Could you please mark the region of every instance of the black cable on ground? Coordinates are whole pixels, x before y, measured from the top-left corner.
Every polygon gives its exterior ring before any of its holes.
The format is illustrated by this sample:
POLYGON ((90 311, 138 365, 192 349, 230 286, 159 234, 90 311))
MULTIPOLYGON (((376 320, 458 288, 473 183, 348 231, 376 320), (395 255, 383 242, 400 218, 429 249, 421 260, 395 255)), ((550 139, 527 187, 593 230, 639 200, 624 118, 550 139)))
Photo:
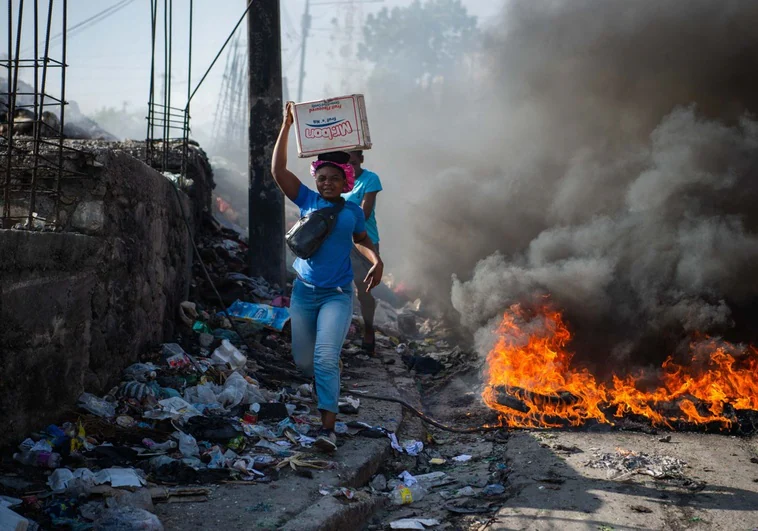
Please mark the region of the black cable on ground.
POLYGON ((407 402, 399 398, 370 395, 345 391, 345 394, 349 394, 357 398, 364 398, 372 400, 391 402, 399 404, 419 418, 424 422, 445 431, 463 434, 468 434, 482 432, 488 432, 499 431, 508 428, 504 426, 484 425, 475 427, 465 428, 459 428, 448 426, 437 421, 428 416, 407 402))

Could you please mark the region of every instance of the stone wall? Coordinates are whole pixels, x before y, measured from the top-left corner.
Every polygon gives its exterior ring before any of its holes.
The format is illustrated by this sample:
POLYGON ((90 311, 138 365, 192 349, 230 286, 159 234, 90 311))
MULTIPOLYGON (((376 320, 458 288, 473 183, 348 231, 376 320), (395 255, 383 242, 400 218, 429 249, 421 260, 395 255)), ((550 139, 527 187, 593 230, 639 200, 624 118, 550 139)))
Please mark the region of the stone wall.
MULTIPOLYGON (((0 368, 4 373, 0 383, 0 407, 6 428, 0 436, 0 445, 10 443, 56 419, 65 409, 73 407, 81 391, 104 392, 117 382, 120 370, 136 360, 144 350, 172 337, 179 303, 187 296, 192 258, 189 237, 171 181, 126 152, 121 144, 91 143, 80 147, 91 153, 93 157, 70 157, 68 167, 83 174, 81 178, 65 180, 60 215, 65 231, 56 233, 13 230, 0 230, 0 368)), ((212 176, 203 155, 191 164, 195 180, 194 192, 202 206, 179 193, 192 227, 198 226, 199 217, 209 202, 209 193, 199 196, 196 191, 212 189, 212 176)), ((43 203, 41 209, 52 207, 43 203)))

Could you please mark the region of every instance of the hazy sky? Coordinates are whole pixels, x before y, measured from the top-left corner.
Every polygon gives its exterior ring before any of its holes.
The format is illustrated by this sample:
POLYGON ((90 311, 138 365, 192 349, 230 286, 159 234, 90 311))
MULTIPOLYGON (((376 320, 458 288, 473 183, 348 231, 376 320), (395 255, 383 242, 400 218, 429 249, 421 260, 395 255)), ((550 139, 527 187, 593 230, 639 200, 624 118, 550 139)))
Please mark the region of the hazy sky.
MULTIPOLYGON (((68 42, 67 99, 76 101, 84 113, 91 113, 104 106, 120 107, 125 103, 132 109, 145 108, 148 97, 150 66, 150 0, 68 0, 68 23, 69 28, 110 7, 125 3, 124 7, 105 19, 69 34, 68 42)), ((336 95, 351 85, 342 82, 343 76, 360 75, 346 70, 340 60, 340 48, 360 39, 363 19, 367 14, 388 7, 408 5, 413 0, 391 0, 364 2, 345 0, 311 0, 312 27, 306 48, 306 76, 303 99, 307 100, 336 95), (344 27, 352 4, 354 35, 342 29, 335 31, 332 22, 335 18, 344 27)), ((246 0, 194 0, 192 87, 196 85, 245 9, 246 0)), ((283 72, 288 81, 290 97, 295 98, 300 54, 301 20, 306 0, 281 0, 283 72)), ((187 56, 189 0, 174 0, 172 106, 184 107, 187 95, 187 56)), ((224 70, 224 53, 192 101, 192 119, 195 126, 212 122, 224 70)), ((480 24, 485 24, 496 15, 501 4, 499 0, 463 0, 470 13, 478 16, 480 24)), ((26 1, 21 57, 33 58, 33 2, 26 1)), ((0 15, 0 55, 7 53, 7 14, 0 15)), ((158 0, 160 5, 158 42, 162 43, 163 0, 158 0)), ((59 38, 50 51, 51 58, 60 58, 61 48, 59 38)), ((60 33, 60 10, 53 23, 53 35, 60 33)), ((56 79, 51 76, 48 92, 57 96, 56 79)), ((40 20, 46 16, 47 2, 40 2, 40 20)), ((161 48, 157 73, 161 77, 163 53, 161 48)), ((12 0, 15 18, 18 12, 18 0, 12 0)), ((247 25, 243 22, 239 29, 244 32, 247 25)), ((57 10, 63 1, 56 0, 57 10)), ((27 73, 22 79, 31 79, 27 73)))

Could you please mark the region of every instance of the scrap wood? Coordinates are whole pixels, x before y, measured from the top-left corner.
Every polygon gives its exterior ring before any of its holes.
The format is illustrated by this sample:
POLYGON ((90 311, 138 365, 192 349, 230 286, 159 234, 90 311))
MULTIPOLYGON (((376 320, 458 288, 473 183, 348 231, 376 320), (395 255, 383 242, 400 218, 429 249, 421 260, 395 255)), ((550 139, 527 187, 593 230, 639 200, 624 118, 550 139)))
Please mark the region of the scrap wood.
POLYGON ((320 470, 324 470, 329 468, 333 465, 331 462, 323 460, 309 460, 305 459, 306 454, 302 453, 295 453, 294 455, 286 458, 276 465, 276 469, 278 470, 284 467, 288 464, 293 470, 297 470, 297 467, 305 467, 320 470))

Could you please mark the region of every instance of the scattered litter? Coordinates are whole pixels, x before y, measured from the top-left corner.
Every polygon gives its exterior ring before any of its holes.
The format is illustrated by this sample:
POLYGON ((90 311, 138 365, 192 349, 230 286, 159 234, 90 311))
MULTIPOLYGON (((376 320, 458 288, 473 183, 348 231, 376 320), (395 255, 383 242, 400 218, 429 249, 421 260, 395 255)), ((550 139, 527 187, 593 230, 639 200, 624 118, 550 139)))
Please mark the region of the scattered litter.
POLYGON ((412 441, 403 441, 403 448, 406 453, 411 456, 417 456, 423 451, 424 447, 423 442, 414 440, 412 441))
POLYGON ((505 493, 505 487, 500 484, 490 484, 485 487, 481 492, 481 496, 490 497, 499 496, 505 493))
POLYGON ((411 504, 422 499, 427 494, 427 490, 422 486, 418 484, 414 484, 410 486, 402 484, 393 489, 390 494, 390 499, 393 504, 398 505, 404 505, 411 504))
POLYGON ((418 480, 412 475, 407 471, 404 471, 397 477, 403 481, 404 485, 409 487, 417 484, 418 480))
POLYGON ((443 465, 447 462, 445 459, 439 458, 433 458, 429 460, 429 463, 433 465, 443 465))
POLYGON ((319 492, 322 496, 345 497, 346 499, 351 500, 355 497, 356 491, 352 489, 345 487, 332 487, 323 485, 319 487, 319 492))
POLYGON ((252 322, 272 329, 281 332, 290 318, 289 311, 286 307, 275 307, 263 304, 250 303, 237 300, 227 309, 227 313, 232 317, 241 320, 252 322))
POLYGON ((453 461, 460 462, 467 462, 471 460, 473 456, 465 454, 463 454, 453 458, 453 461))
POLYGON ((653 510, 645 506, 639 505, 633 505, 629 508, 633 511, 639 513, 651 513, 654 511, 653 510))
POLYGON ((357 414, 359 410, 360 404, 360 399, 349 396, 345 396, 340 398, 338 405, 339 407, 339 412, 345 414, 357 414))
POLYGON ((466 486, 455 491, 451 493, 447 492, 442 498, 449 498, 451 499, 456 498, 471 497, 476 496, 476 492, 474 488, 470 486, 466 486))
POLYGON ((438 471, 416 476, 415 477, 416 480, 423 485, 428 488, 438 486, 446 482, 448 477, 445 472, 438 471))
POLYGON ((232 370, 236 370, 245 367, 247 360, 246 356, 239 351, 229 340, 224 339, 219 347, 212 353, 211 360, 216 364, 229 366, 232 370))
POLYGON ((436 519, 412 518, 406 518, 391 522, 390 525, 391 529, 412 530, 423 530, 427 527, 430 527, 440 525, 440 522, 436 519))
POLYGON ((100 471, 94 475, 94 483, 97 485, 108 483, 114 488, 121 487, 139 487, 146 484, 145 480, 133 469, 115 468, 109 468, 100 471))
POLYGON ((647 475, 657 479, 685 479, 684 468, 688 465, 682 460, 668 456, 658 456, 621 449, 617 449, 616 453, 595 454, 595 458, 586 462, 585 466, 595 469, 605 469, 609 479, 625 479, 637 474, 647 475))
POLYGON ((202 416, 202 413, 193 406, 181 398, 173 397, 164 400, 160 400, 156 409, 144 412, 142 416, 149 419, 160 420, 171 419, 185 423, 191 418, 197 416, 202 416))
POLYGON ((107 418, 115 418, 116 408, 114 404, 89 393, 85 392, 80 395, 78 399, 78 406, 97 416, 107 418))

